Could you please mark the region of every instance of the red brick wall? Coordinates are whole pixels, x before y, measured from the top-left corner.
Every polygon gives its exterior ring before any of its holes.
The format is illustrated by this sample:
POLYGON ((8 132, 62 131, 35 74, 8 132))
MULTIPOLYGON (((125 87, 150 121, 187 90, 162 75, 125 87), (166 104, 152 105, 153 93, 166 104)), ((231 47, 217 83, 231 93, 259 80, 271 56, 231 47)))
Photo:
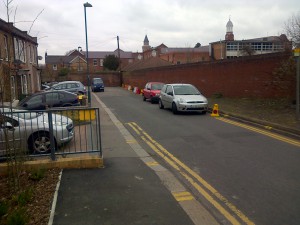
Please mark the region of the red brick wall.
POLYGON ((271 98, 287 97, 294 98, 296 86, 294 78, 283 78, 279 81, 273 74, 274 69, 279 67, 281 62, 289 57, 289 55, 279 54, 269 54, 267 55, 263 55, 226 60, 185 64, 157 68, 145 69, 137 71, 129 72, 123 74, 123 84, 130 85, 136 87, 143 88, 146 82, 151 81, 159 81, 167 83, 190 83, 195 85, 205 95, 209 97, 216 93, 221 93, 227 97, 248 97, 271 98))
MULTIPOLYGON (((92 73, 90 76, 91 81, 93 78, 98 77, 102 78, 104 83, 106 87, 113 87, 120 86, 121 84, 120 77, 120 73, 118 72, 112 72, 108 73, 92 73)), ((82 73, 84 74, 69 74, 66 79, 67 80, 74 80, 81 81, 83 84, 87 86, 87 78, 86 74, 82 73)))

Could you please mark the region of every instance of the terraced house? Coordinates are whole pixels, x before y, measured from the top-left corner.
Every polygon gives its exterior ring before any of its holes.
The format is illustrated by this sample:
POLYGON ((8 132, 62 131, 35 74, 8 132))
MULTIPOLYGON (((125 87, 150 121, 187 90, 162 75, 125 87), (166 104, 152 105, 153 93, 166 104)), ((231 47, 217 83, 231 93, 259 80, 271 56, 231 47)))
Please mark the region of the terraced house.
POLYGON ((0 100, 0 104, 12 102, 19 100, 30 94, 34 93, 40 90, 40 73, 38 65, 38 61, 37 46, 38 48, 37 38, 29 35, 27 31, 23 31, 17 28, 11 23, 0 19, 0 100))

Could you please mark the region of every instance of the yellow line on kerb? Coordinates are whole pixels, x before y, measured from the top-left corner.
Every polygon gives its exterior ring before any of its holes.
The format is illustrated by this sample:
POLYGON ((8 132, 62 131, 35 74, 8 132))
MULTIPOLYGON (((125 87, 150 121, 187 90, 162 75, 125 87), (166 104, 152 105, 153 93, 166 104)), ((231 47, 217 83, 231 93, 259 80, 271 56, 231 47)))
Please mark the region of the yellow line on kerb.
POLYGON ((235 217, 234 217, 223 207, 211 196, 214 196, 221 201, 226 204, 229 209, 235 214, 245 223, 248 225, 254 225, 254 223, 246 216, 233 205, 223 196, 215 189, 200 176, 195 172, 174 156, 169 152, 166 149, 153 139, 141 128, 140 128, 135 122, 128 123, 131 127, 135 127, 134 131, 138 131, 142 135, 141 137, 144 142, 170 165, 174 168, 179 171, 181 175, 191 183, 201 195, 205 197, 211 204, 233 224, 236 225, 240 224, 235 217), (194 181, 192 177, 202 184, 206 189, 212 193, 212 195, 206 191, 196 182, 194 181), (181 170, 182 167, 187 173, 181 170))
POLYGON ((186 191, 181 191, 183 192, 173 192, 172 194, 174 197, 178 202, 185 201, 194 200, 194 198, 191 193, 186 191))
MULTIPOLYGON (((253 131, 259 133, 273 138, 290 144, 294 145, 298 147, 300 147, 300 141, 295 140, 290 138, 285 137, 281 135, 275 134, 269 131, 267 131, 257 128, 250 126, 244 124, 220 117, 214 117, 217 119, 224 122, 237 126, 253 131)), ((271 128, 269 127, 265 127, 270 130, 271 128)))

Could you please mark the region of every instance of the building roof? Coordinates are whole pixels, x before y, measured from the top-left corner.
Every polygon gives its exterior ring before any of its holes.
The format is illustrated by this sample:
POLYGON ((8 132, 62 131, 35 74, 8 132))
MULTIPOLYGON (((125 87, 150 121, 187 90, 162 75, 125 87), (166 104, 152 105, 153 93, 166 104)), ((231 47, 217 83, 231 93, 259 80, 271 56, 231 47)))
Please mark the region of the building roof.
POLYGON ((0 30, 2 30, 9 33, 12 33, 13 36, 16 36, 21 38, 22 39, 32 43, 36 45, 38 45, 37 41, 37 37, 33 37, 28 34, 27 31, 23 31, 19 29, 14 26, 13 27, 13 23, 9 23, 1 19, 0 20, 0 30))
POLYGON ((45 58, 45 63, 48 64, 54 64, 65 63, 69 63, 77 56, 71 56, 55 55, 47 55, 45 58))
POLYGON ((202 46, 198 48, 162 48, 161 51, 162 54, 174 53, 185 52, 207 52, 209 51, 209 47, 208 45, 206 46, 202 46))
MULTIPOLYGON (((114 55, 118 57, 118 51, 117 49, 114 51, 91 51, 87 52, 89 53, 89 58, 98 58, 103 59, 107 56, 110 55, 114 55)), ((128 59, 132 59, 133 57, 132 52, 126 52, 120 49, 120 58, 122 59, 126 58, 128 59)), ((83 54, 86 54, 85 50, 84 52, 83 50, 83 54)))
POLYGON ((280 36, 270 36, 258 38, 250 39, 237 40, 231 41, 222 40, 214 42, 209 43, 212 44, 223 42, 284 42, 289 41, 286 36, 285 34, 281 34, 280 36))

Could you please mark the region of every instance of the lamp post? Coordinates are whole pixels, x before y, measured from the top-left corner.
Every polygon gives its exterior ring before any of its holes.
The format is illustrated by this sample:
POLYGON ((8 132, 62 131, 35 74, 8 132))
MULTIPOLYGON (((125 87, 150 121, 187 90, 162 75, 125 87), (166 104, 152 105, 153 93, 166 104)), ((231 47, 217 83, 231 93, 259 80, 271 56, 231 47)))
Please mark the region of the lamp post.
POLYGON ((88 91, 88 104, 89 108, 91 105, 91 101, 90 84, 90 80, 89 69, 89 65, 88 58, 89 60, 88 53, 88 45, 87 30, 87 26, 86 11, 86 7, 91 7, 93 6, 89 3, 87 2, 83 4, 84 8, 85 24, 85 28, 86 44, 86 53, 87 69, 87 74, 88 88, 87 93, 88 91))

